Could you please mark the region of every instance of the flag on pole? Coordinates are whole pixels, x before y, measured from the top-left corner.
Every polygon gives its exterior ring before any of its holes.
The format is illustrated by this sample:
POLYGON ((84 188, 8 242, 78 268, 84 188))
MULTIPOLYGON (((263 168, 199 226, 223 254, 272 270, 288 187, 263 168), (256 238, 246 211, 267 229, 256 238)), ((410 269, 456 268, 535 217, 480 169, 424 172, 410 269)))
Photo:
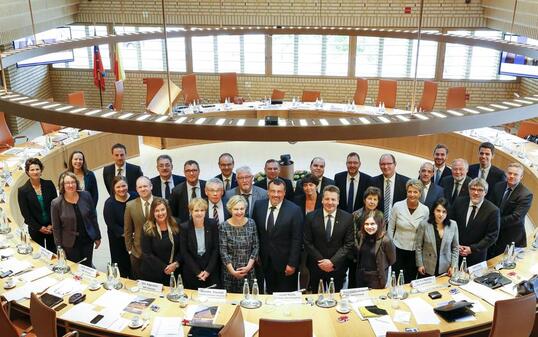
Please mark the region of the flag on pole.
POLYGON ((121 80, 125 80, 125 72, 122 65, 121 58, 121 54, 119 46, 119 44, 116 44, 114 54, 114 68, 115 80, 117 81, 121 80))
POLYGON ((103 65, 99 48, 96 44, 94 47, 93 68, 94 85, 98 88, 103 91, 105 90, 105 79, 106 73, 105 73, 103 65))

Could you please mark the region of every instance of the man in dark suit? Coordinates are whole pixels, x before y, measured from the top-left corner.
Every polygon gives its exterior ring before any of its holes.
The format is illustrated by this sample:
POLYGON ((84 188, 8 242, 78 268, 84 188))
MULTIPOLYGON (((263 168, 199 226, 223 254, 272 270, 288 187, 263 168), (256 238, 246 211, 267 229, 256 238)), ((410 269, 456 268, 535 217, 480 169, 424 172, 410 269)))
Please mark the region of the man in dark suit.
POLYGON ((395 158, 392 154, 384 154, 380 157, 379 164, 382 174, 381 174, 372 178, 372 185, 380 189, 382 194, 379 203, 378 208, 384 212, 385 221, 388 223, 387 221, 390 217, 390 212, 395 202, 403 200, 407 198, 406 184, 409 179, 408 177, 396 173, 396 166, 397 164, 395 158))
POLYGON ((303 240, 303 218, 300 208, 289 200, 285 200, 285 183, 280 177, 271 180, 267 194, 269 199, 257 200, 254 206, 253 219, 257 225, 260 249, 259 254, 266 286, 266 293, 271 294, 275 292, 288 292, 297 290, 297 279, 301 248, 303 240))
POLYGON ((221 173, 214 177, 221 179, 224 185, 224 192, 237 187, 238 184, 235 173, 233 173, 234 165, 234 160, 233 156, 229 153, 224 153, 219 156, 218 163, 219 168, 221 173))
POLYGON ((443 144, 437 144, 434 149, 433 155, 434 157, 434 172, 432 178, 432 182, 439 185, 441 180, 445 177, 453 175, 452 174, 451 168, 446 165, 446 161, 448 158, 448 147, 443 144))
POLYGON ((277 178, 279 178, 284 181, 285 185, 285 191, 286 193, 285 198, 293 202, 294 195, 293 186, 291 180, 279 176, 280 172, 280 165, 278 161, 274 159, 270 159, 265 162, 264 170, 266 175, 266 178, 255 182, 254 185, 264 189, 264 190, 268 190, 268 186, 271 181, 277 178))
POLYGON ((371 184, 371 176, 359 171, 361 164, 359 153, 352 152, 347 155, 346 164, 347 171, 344 171, 336 174, 334 178, 335 184, 340 190, 340 201, 338 207, 351 213, 359 209, 364 206, 363 197, 364 192, 371 184))
POLYGON ((224 196, 223 183, 219 178, 211 178, 206 182, 205 187, 205 193, 207 197, 208 204, 207 217, 216 221, 219 226, 226 220, 230 217, 230 215, 226 207, 227 200, 224 196))
POLYGON ((495 155, 495 147, 492 143, 488 142, 480 143, 479 150, 479 163, 474 164, 470 165, 467 175, 471 178, 479 177, 486 180, 489 186, 491 187, 489 191, 486 196, 486 199, 493 201, 493 195, 494 187, 498 182, 502 182, 506 180, 505 172, 492 164, 492 160, 495 155))
POLYGON ((157 170, 159 175, 151 179, 152 187, 153 185, 152 194, 155 196, 161 197, 169 200, 170 198, 172 189, 177 185, 185 181, 185 177, 173 174, 173 167, 172 158, 168 155, 164 154, 157 157, 157 170))
POLYGON ((467 175, 468 168, 468 164, 466 160, 461 158, 457 158, 452 161, 452 176, 443 178, 441 181, 440 186, 444 188, 444 197, 452 204, 454 203, 457 197, 469 195, 468 189, 468 185, 471 180, 467 175))
POLYGON ((206 198, 205 191, 205 181, 199 179, 200 172, 198 163, 193 160, 187 160, 184 165, 184 173, 187 180, 174 187, 171 194, 170 202, 170 206, 172 210, 173 216, 179 218, 180 222, 186 222, 189 218, 189 211, 188 206, 191 200, 195 198, 206 198))
POLYGON ((242 166, 236 170, 237 174, 238 186, 226 192, 225 196, 228 200, 234 195, 242 195, 247 200, 247 204, 248 212, 246 215, 248 217, 252 217, 254 205, 257 200, 266 199, 267 197, 267 192, 261 188, 253 185, 253 177, 254 177, 250 168, 246 166, 242 166))
POLYGON ((136 192, 136 180, 143 175, 142 171, 140 167, 126 162, 126 148, 124 144, 117 143, 112 146, 111 151, 114 163, 103 168, 103 178, 106 188, 110 195, 113 195, 111 188, 112 179, 117 175, 123 176, 127 178, 128 188, 129 192, 136 192))
POLYGON ((426 162, 421 165, 419 172, 419 178, 422 183, 424 187, 423 191, 421 195, 420 202, 427 206, 430 210, 435 201, 444 196, 444 191, 442 187, 436 184, 432 180, 434 170, 434 166, 428 162, 426 162))
POLYGON ((458 226, 460 248, 459 248, 460 258, 466 257, 469 266, 485 261, 487 256, 487 251, 496 241, 499 233, 500 219, 500 213, 498 208, 491 201, 484 199, 488 189, 488 183, 483 178, 474 178, 469 184, 469 196, 458 197, 453 205, 452 219, 456 221, 458 226))
MULTIPOLYGON (((317 188, 318 194, 321 194, 324 188, 329 185, 334 185, 334 181, 331 179, 324 176, 324 173, 326 164, 324 159, 320 157, 314 157, 311 162, 310 167, 311 174, 317 177, 319 181, 317 188)), ((304 194, 303 185, 302 179, 296 183, 295 194, 304 194)))
POLYGON ((496 243, 488 250, 488 259, 503 253, 506 245, 514 242, 516 247, 527 247, 527 238, 525 228, 525 218, 530 208, 533 199, 533 195, 521 182, 523 175, 524 169, 522 165, 518 163, 512 163, 508 165, 506 172, 507 182, 500 182, 495 185, 493 194, 494 202, 500 209, 500 227, 499 236, 496 243))
POLYGON ((308 260, 307 265, 310 272, 310 281, 311 289, 316 290, 321 278, 325 284, 329 282, 330 278, 334 278, 336 292, 340 291, 344 283, 346 270, 346 258, 350 250, 353 249, 354 242, 353 223, 352 215, 347 212, 337 208, 339 201, 340 190, 335 186, 329 185, 324 188, 322 202, 323 208, 313 211, 306 215, 304 225, 304 245, 308 255, 308 260))

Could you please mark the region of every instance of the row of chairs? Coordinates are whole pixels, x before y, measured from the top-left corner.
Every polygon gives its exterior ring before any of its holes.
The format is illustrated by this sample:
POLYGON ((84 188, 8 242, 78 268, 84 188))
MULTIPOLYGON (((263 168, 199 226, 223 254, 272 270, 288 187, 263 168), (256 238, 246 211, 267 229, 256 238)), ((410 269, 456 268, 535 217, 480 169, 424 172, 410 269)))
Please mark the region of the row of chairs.
MULTIPOLYGON (((533 329, 536 312, 536 295, 533 293, 522 297, 517 297, 513 299, 498 301, 495 304, 493 321, 489 337, 529 337, 533 329)), ((297 320, 279 320, 265 319, 261 318, 259 321, 259 337, 279 337, 283 336, 306 337, 311 337, 313 330, 311 319, 297 320)), ((232 316, 227 323, 219 333, 219 337, 244 337, 244 321, 240 306, 237 306, 232 316)), ((386 337, 440 337, 440 330, 433 330, 431 331, 425 331, 409 333, 405 332, 387 332, 386 337)))

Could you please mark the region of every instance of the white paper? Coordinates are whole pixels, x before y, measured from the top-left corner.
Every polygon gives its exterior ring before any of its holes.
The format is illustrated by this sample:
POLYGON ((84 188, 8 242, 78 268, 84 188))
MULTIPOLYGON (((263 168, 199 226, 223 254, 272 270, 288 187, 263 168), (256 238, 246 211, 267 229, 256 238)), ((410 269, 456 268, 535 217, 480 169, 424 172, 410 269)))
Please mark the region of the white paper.
POLYGON ((151 337, 171 337, 184 336, 182 321, 181 317, 156 317, 153 323, 153 327, 151 333, 151 337))
POLYGON ((22 271, 27 269, 32 268, 32 264, 27 261, 22 261, 12 258, 5 261, 0 262, 0 270, 3 271, 12 271, 12 275, 16 274, 22 271))
POLYGON ((52 274, 52 270, 47 267, 41 267, 24 274, 19 277, 20 280, 24 282, 30 282, 51 274, 52 274))
POLYGON ((417 324, 439 324, 440 320, 434 312, 433 307, 421 298, 417 297, 409 298, 403 301, 409 308, 413 314, 415 318, 417 324))
POLYGON ((109 330, 115 331, 116 332, 120 332, 122 331, 128 326, 129 320, 121 317, 119 317, 114 323, 107 328, 109 330))
MULTIPOLYGON (((120 316, 119 312, 118 312, 113 309, 105 309, 98 313, 99 314, 103 315, 103 318, 96 323, 95 326, 105 329, 107 329, 115 323, 120 317, 120 316)), ((93 317, 89 319, 93 319, 93 317)))
POLYGON ((390 316, 386 315, 384 316, 373 318, 369 318, 368 320, 374 333, 376 337, 385 337, 387 332, 389 331, 393 331, 397 332, 398 330, 396 326, 394 324, 390 316))
POLYGON ((298 304, 302 304, 303 299, 302 298, 302 293, 298 291, 293 291, 295 292, 274 292, 273 295, 273 299, 275 303, 298 304))
POLYGON ((33 282, 30 282, 21 287, 18 287, 3 294, 7 301, 13 301, 13 300, 17 301, 24 298, 29 298, 32 292, 39 293, 59 282, 57 280, 47 276, 47 277, 42 278, 33 282))
POLYGON ((538 264, 533 265, 530 269, 530 273, 534 275, 534 274, 538 274, 538 264))
POLYGON ((85 290, 87 286, 78 281, 71 278, 67 278, 47 290, 47 293, 60 297, 70 296, 75 293, 81 293, 85 290))
POLYGON ((393 321, 399 323, 408 324, 410 321, 411 316, 411 312, 399 310, 395 310, 393 316, 393 321))
POLYGON ((474 312, 483 312, 487 311, 485 307, 477 300, 472 300, 464 294, 460 293, 456 294, 453 294, 452 297, 455 301, 466 301, 472 303, 473 303, 472 310, 474 312))
POLYGON ((93 305, 85 302, 81 302, 73 307, 62 315, 61 318, 66 320, 75 321, 81 322, 89 324, 89 321, 94 318, 97 314, 93 305))
POLYGON ((479 263, 469 267, 468 270, 469 274, 472 275, 479 276, 483 274, 483 272, 487 270, 488 269, 487 262, 485 261, 483 261, 479 263))
POLYGON ((501 291, 497 291, 489 288, 489 287, 479 284, 475 282, 469 282, 469 283, 460 287, 462 289, 484 300, 492 305, 494 305, 496 301, 500 300, 511 299, 511 296, 501 291))
POLYGON ((353 310, 361 320, 365 320, 363 316, 361 314, 359 310, 359 307, 367 306, 371 306, 375 304, 374 303, 371 299, 367 299, 365 300, 361 300, 357 302, 353 302, 352 301, 351 306, 353 310))
POLYGON ((6 248, 4 249, 0 249, 0 256, 9 257, 14 255, 14 250, 11 248, 6 248))
POLYGON ((505 285, 500 288, 499 289, 514 297, 518 296, 517 295, 517 284, 513 283, 510 283, 505 285))
POLYGON ((93 303, 94 305, 102 307, 113 310, 117 312, 120 312, 132 302, 136 297, 135 295, 131 295, 127 293, 116 290, 109 290, 102 295, 95 301, 93 303))
POLYGON ((244 325, 245 337, 252 337, 259 329, 259 328, 258 324, 253 323, 246 321, 244 321, 244 325))

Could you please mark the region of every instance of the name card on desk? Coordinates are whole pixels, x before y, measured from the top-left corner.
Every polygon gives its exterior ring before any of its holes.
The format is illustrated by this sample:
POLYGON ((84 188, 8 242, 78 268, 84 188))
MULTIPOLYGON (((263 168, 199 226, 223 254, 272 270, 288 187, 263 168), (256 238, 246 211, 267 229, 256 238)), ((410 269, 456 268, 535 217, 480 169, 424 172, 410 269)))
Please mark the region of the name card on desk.
POLYGON ((360 287, 362 288, 357 288, 343 289, 340 291, 340 295, 344 297, 364 298, 369 296, 368 295, 368 287, 360 287))
POLYGON ((436 278, 435 276, 431 276, 429 277, 418 279, 411 281, 411 287, 416 288, 429 288, 435 286, 436 282, 436 278))
POLYGON ((41 247, 43 248, 40 248, 40 257, 44 260, 49 261, 53 258, 54 254, 54 253, 45 248, 41 247))
POLYGON ((227 294, 226 290, 222 289, 216 289, 198 288, 198 296, 206 298, 211 301, 220 301, 224 302, 226 299, 226 294, 227 294))
POLYGON ((294 291, 296 292, 274 292, 273 294, 273 298, 275 302, 283 302, 289 304, 302 304, 303 300, 302 297, 302 293, 298 291, 294 291))
POLYGON ((142 280, 138 280, 138 288, 143 291, 160 292, 162 292, 163 285, 158 283, 151 282, 142 280))
POLYGON ((479 276, 480 276, 488 269, 486 260, 485 262, 484 260, 483 262, 481 262, 472 266, 468 267, 468 271, 469 273, 472 277, 479 276))
POLYGON ((97 274, 97 270, 86 266, 81 264, 78 264, 78 271, 81 275, 83 277, 95 278, 97 274))

